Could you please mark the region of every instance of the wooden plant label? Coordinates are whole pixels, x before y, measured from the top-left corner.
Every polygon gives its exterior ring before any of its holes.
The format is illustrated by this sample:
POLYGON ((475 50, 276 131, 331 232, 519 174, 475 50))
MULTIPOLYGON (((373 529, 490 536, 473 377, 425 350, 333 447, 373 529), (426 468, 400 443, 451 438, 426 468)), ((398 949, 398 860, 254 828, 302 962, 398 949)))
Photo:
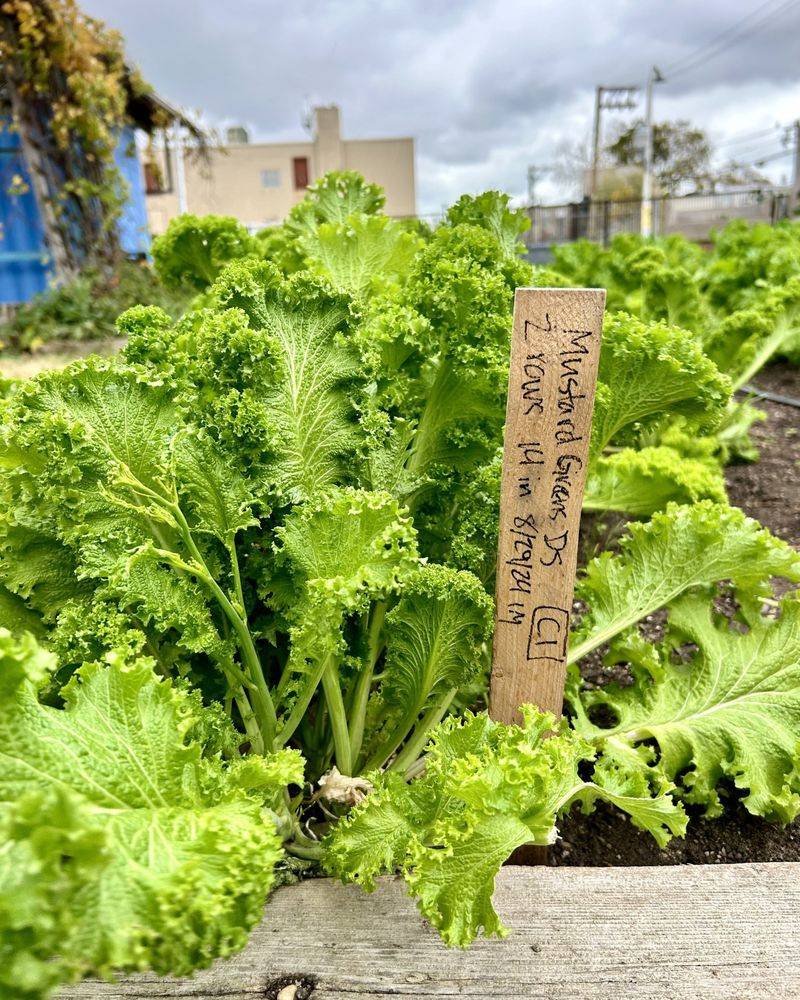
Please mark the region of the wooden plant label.
POLYGON ((520 288, 516 290, 501 490, 494 645, 490 695, 490 716, 502 722, 518 722, 520 704, 532 703, 557 716, 561 715, 571 608, 573 600, 580 517, 586 474, 605 297, 605 290, 520 288))

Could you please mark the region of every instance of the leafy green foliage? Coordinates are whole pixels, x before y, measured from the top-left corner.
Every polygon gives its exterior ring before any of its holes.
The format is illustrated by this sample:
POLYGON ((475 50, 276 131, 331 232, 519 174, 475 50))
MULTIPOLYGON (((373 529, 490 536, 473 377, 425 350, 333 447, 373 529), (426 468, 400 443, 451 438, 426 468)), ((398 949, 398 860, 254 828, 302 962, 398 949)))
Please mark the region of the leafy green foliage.
POLYGON ((297 700, 307 705, 326 669, 337 670, 336 658, 346 651, 342 631, 346 615, 368 609, 370 600, 385 599, 398 590, 402 581, 417 565, 416 537, 411 524, 390 495, 347 488, 327 491, 288 517, 277 533, 279 540, 275 577, 271 583, 276 605, 283 608, 292 627, 292 648, 277 695, 279 710, 286 702, 295 709, 297 700), (301 684, 293 683, 291 670, 301 674, 301 684))
MULTIPOLYGON (((800 224, 789 220, 776 225, 751 225, 736 219, 715 235, 711 253, 677 235, 651 241, 632 234, 617 235, 606 248, 585 241, 554 247, 552 265, 537 276, 537 284, 600 286, 607 289, 607 306, 611 311, 621 309, 646 322, 658 320, 689 330, 704 352, 731 381, 733 390, 738 390, 775 356, 800 359, 800 314, 797 307, 800 276, 800 224)), ((738 430, 733 439, 719 441, 718 459, 723 463, 739 457, 753 461, 757 455, 747 436, 747 427, 732 401, 719 429, 736 423, 738 430)))
MULTIPOLYGON (((370 751, 370 761, 380 762, 389 758, 429 704, 432 718, 442 716, 459 690, 467 690, 480 671, 482 647, 491 634, 493 605, 477 579, 470 573, 455 571, 445 566, 425 565, 408 578, 399 601, 387 617, 384 632, 387 649, 379 695, 386 718, 378 749, 370 751)), ((412 736, 411 745, 391 765, 397 769, 413 761, 414 749, 420 750, 412 736)), ((431 720, 425 718, 415 733, 424 738, 431 720)))
POLYGON ((757 304, 729 314, 705 338, 705 350, 721 369, 730 374, 736 389, 748 382, 774 355, 800 349, 800 272, 786 281, 784 285, 771 289, 761 297, 757 304))
POLYGON ((750 225, 743 220, 734 220, 714 236, 713 253, 704 271, 704 288, 713 306, 723 315, 755 305, 773 289, 779 288, 797 274, 800 255, 800 228, 796 221, 786 220, 776 225, 761 224, 750 225))
POLYGON ((530 226, 530 219, 522 213, 509 208, 510 196, 494 191, 489 191, 477 196, 464 195, 447 211, 447 222, 452 225, 465 223, 487 229, 497 240, 511 258, 522 251, 520 237, 530 226))
POLYGON ((226 417, 234 436, 251 441, 255 451, 266 444, 274 454, 270 472, 275 488, 293 500, 339 480, 346 461, 356 448, 355 409, 345 389, 363 380, 356 350, 347 341, 353 321, 352 302, 346 294, 336 292, 324 282, 302 273, 285 280, 269 263, 247 262, 230 267, 214 286, 213 293, 224 310, 224 317, 239 323, 235 310, 241 310, 248 320, 240 335, 231 345, 228 330, 222 329, 209 346, 213 349, 202 359, 209 388, 217 383, 217 351, 234 356, 225 359, 235 386, 221 401, 217 422, 226 417), (250 353, 257 344, 260 357, 240 358, 250 365, 243 371, 235 367, 241 359, 235 356, 250 353), (248 330, 260 331, 254 338, 248 330))
POLYGON ((794 597, 784 600, 778 620, 757 617, 745 635, 733 628, 725 617, 711 615, 707 599, 689 594, 670 607, 669 639, 657 656, 658 671, 639 670, 635 685, 624 689, 610 687, 582 694, 576 727, 581 734, 632 747, 650 738, 657 744, 661 771, 669 778, 679 782, 684 801, 704 807, 707 816, 719 815, 723 808, 719 788, 725 778, 743 792, 743 805, 752 813, 788 823, 800 813, 800 781, 797 770, 797 728, 800 717, 800 604, 794 597), (590 723, 584 711, 602 705, 616 720, 614 727, 602 731, 590 723), (670 646, 689 642, 698 649, 687 663, 674 664, 668 654, 670 646))
POLYGON ((474 671, 478 661, 480 644, 489 637, 493 606, 484 591, 472 574, 454 571, 444 566, 422 566, 407 582, 401 599, 387 618, 386 633, 388 648, 382 692, 385 701, 417 716, 431 692, 442 686, 459 688, 466 684, 469 672, 474 671))
MULTIPOLYGON (((224 764, 218 752, 208 751, 190 735, 204 724, 198 699, 156 678, 146 660, 126 664, 112 657, 107 664, 85 665, 63 691, 64 709, 40 705, 35 692, 53 659, 27 640, 14 641, 7 631, 0 634, 4 683, 0 700, 0 730, 3 748, 0 815, 13 834, 0 871, 0 887, 6 906, 28 888, 40 898, 60 889, 48 913, 8 914, 16 937, 29 945, 34 962, 42 958, 42 929, 48 933, 51 947, 68 977, 147 967, 163 972, 185 973, 241 946, 249 928, 259 919, 280 849, 271 810, 277 809, 285 781, 302 781, 302 763, 292 750, 241 766, 224 764), (44 821, 30 822, 33 802, 44 809, 44 821), (78 872, 66 864, 74 856, 78 872)), ((46 986, 54 974, 46 967, 36 973, 46 986)))
POLYGON ((350 217, 361 215, 376 216, 385 204, 385 195, 379 186, 368 182, 355 171, 330 171, 309 186, 306 198, 292 209, 285 224, 293 232, 312 232, 322 224, 338 224, 347 222, 350 217))
MULTIPOLYGON (((717 443, 702 452, 688 453, 687 437, 697 445, 698 430, 718 426, 726 413, 730 382, 702 352, 689 332, 658 323, 644 323, 622 312, 608 316, 604 324, 594 416, 592 447, 584 500, 587 511, 616 511, 640 518, 663 509, 669 502, 688 503, 701 499, 726 500, 717 443), (663 443, 648 443, 662 435, 663 443)), ((460 495, 449 557, 460 567, 471 570, 487 582, 493 577, 498 527, 501 466, 501 457, 497 451, 470 481, 460 495)))
POLYGON ((41 635, 43 628, 40 617, 28 605, 24 600, 9 590, 4 586, 0 586, 0 628, 5 628, 15 634, 26 632, 36 635, 41 635))
POLYGON ((645 519, 581 573, 582 615, 571 641, 573 726, 526 710, 524 726, 502 726, 468 710, 486 702, 508 356, 514 289, 535 279, 516 251, 526 221, 497 193, 462 198, 433 233, 385 217, 381 191, 351 173, 322 177, 280 227, 252 239, 228 220, 184 220, 159 250, 166 280, 190 280, 201 293, 180 320, 154 305, 131 308, 118 321, 128 343, 119 358, 86 360, 3 390, 0 452, 0 688, 0 984, 26 1000, 40 1000, 59 983, 124 967, 185 974, 242 945, 279 867, 316 864, 369 888, 381 872, 401 871, 424 914, 455 946, 503 929, 490 901, 495 873, 517 845, 553 842, 561 814, 603 798, 663 844, 686 827, 682 801, 717 811, 727 779, 739 784, 752 811, 785 821, 799 802, 791 754, 800 737, 793 692, 794 599, 775 623, 759 617, 774 575, 800 581, 798 554, 726 504, 720 462, 737 447, 751 411, 729 407, 730 381, 703 351, 714 341, 672 324, 705 322, 707 304, 683 284, 703 263, 678 240, 651 247, 620 239, 610 255, 584 246, 571 251, 574 274, 602 264, 622 312, 609 317, 603 349, 586 507, 645 519), (631 664, 636 683, 624 691, 582 692, 575 663, 606 644, 608 661, 631 664), (727 634, 710 609, 720 588, 730 588, 742 634, 727 634), (669 619, 665 639, 650 643, 638 624, 660 608, 669 619), (746 732, 737 703, 757 689, 762 709, 746 732), (688 637, 699 648, 688 671, 673 661, 688 637), (601 704, 621 722, 613 734, 593 722, 601 704), (676 704, 696 697, 720 701, 682 716, 676 704))
POLYGON ((390 495, 347 488, 340 488, 323 493, 288 517, 277 533, 280 543, 278 565, 288 565, 293 580, 299 591, 296 601, 313 588, 329 592, 346 609, 357 607, 361 593, 380 595, 395 589, 399 576, 416 565, 416 539, 410 522, 390 495))
POLYGON ((634 824, 648 830, 662 843, 684 830, 686 817, 665 793, 670 786, 665 781, 655 792, 641 775, 625 776, 608 769, 597 773, 597 782, 582 779, 577 767, 594 759, 594 748, 563 726, 550 738, 545 738, 555 721, 527 706, 522 727, 494 723, 482 715, 447 721, 432 734, 424 775, 408 784, 394 773, 378 778, 377 790, 335 827, 328 840, 325 868, 347 881, 357 881, 370 891, 378 874, 400 869, 422 912, 449 945, 467 946, 482 929, 487 936, 508 934, 491 904, 495 875, 512 850, 526 843, 549 845, 556 837, 556 821, 577 801, 588 811, 597 799, 605 799, 629 814, 634 824))
POLYGON ((242 225, 234 217, 209 215, 201 218, 190 214, 183 214, 171 220, 165 233, 153 241, 152 253, 157 274, 167 287, 191 286, 198 291, 203 291, 211 285, 225 265, 234 260, 255 254, 257 245, 242 225))
POLYGON ((607 292, 607 308, 612 311, 624 310, 645 321, 663 320, 672 325, 690 326, 694 331, 695 324, 702 321, 706 311, 702 289, 697 280, 705 262, 705 255, 698 245, 676 235, 654 241, 644 239, 635 234, 625 233, 614 236, 607 248, 585 240, 554 247, 551 270, 567 284, 585 287, 604 287, 607 292))
POLYGON ((108 862, 102 831, 88 824, 77 803, 65 793, 54 791, 48 795, 31 790, 14 803, 7 803, 0 814, 0 835, 3 847, 0 862, 0 985, 8 1000, 35 1000, 80 977, 82 962, 80 955, 70 954, 75 921, 68 904, 78 898, 86 884, 96 883, 99 873, 108 862))
POLYGON ((299 244, 309 265, 330 279, 337 288, 359 295, 378 290, 380 286, 405 276, 419 247, 419 240, 387 216, 353 215, 345 223, 323 223, 300 237, 299 244))
POLYGON ((616 511, 636 517, 647 516, 665 508, 670 501, 688 505, 704 498, 724 503, 727 499, 723 477, 717 463, 690 458, 674 448, 662 446, 637 449, 627 448, 613 454, 598 457, 589 468, 584 498, 584 510, 616 511))
POLYGON ((609 319, 604 325, 598 381, 601 387, 597 393, 593 430, 593 448, 596 453, 613 441, 620 441, 623 430, 649 428, 666 417, 682 416, 691 428, 698 431, 714 428, 720 421, 730 393, 729 382, 705 355, 686 331, 661 324, 644 324, 622 313, 609 319))
POLYGON ((800 581, 800 555, 787 544, 776 538, 737 509, 702 501, 690 506, 671 505, 644 524, 630 523, 628 537, 622 540, 619 553, 604 552, 589 563, 576 591, 577 595, 589 608, 570 647, 569 658, 573 662, 622 633, 653 612, 668 605, 688 590, 722 581, 731 581, 740 592, 751 599, 771 596, 768 585, 771 577, 781 576, 796 582, 800 581))

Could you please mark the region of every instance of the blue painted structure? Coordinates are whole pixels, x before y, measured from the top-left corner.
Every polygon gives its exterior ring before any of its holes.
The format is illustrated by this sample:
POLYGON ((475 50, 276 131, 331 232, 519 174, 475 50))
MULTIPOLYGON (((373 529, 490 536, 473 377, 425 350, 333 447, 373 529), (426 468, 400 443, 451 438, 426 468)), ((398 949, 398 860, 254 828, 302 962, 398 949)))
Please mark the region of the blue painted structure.
POLYGON ((135 142, 134 129, 128 126, 121 131, 115 154, 115 163, 128 189, 128 196, 118 222, 120 246, 124 253, 131 256, 143 256, 149 253, 151 240, 148 228, 143 172, 135 142))
MULTIPOLYGON (((25 302, 48 287, 53 275, 41 214, 20 147, 19 137, 0 120, 0 304, 17 304, 25 302)), ((150 237, 148 232, 143 174, 136 147, 133 127, 126 127, 121 130, 114 161, 128 187, 128 197, 118 222, 120 244, 124 253, 133 256, 147 255, 150 247, 150 237)))
POLYGON ((38 293, 46 289, 52 274, 40 212, 20 146, 19 137, 0 122, 0 304, 25 302, 38 293))

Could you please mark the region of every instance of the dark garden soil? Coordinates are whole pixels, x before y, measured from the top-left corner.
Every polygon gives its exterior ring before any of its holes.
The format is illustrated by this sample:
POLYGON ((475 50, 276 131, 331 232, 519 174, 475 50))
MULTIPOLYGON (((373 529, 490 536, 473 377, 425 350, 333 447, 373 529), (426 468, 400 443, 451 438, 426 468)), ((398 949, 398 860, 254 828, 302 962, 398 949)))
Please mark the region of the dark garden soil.
MULTIPOLYGON (((693 816, 685 840, 674 839, 664 851, 658 848, 651 836, 635 829, 622 815, 601 804, 589 818, 575 811, 561 823, 562 840, 549 851, 549 864, 559 866, 653 865, 783 861, 800 861, 800 819, 785 828, 747 814, 731 789, 726 815, 710 822, 693 816)), ((767 400, 754 401, 767 415, 767 420, 755 426, 751 435, 761 454, 758 463, 729 466, 726 475, 730 500, 788 542, 800 548, 800 409, 767 400)), ((800 400, 800 367, 778 362, 761 372, 753 383, 761 389, 800 400)), ((598 657, 583 667, 590 680, 608 679, 598 657)), ((657 615, 645 627, 656 634, 661 624, 657 615)))

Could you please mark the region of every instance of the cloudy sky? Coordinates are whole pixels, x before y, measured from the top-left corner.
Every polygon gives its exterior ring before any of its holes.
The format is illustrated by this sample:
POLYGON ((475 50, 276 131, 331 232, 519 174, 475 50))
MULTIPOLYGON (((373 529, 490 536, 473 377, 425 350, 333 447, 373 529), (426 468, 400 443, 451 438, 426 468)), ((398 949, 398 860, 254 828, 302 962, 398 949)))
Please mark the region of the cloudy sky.
MULTIPOLYGON (((655 62, 668 79, 656 89, 655 119, 686 117, 706 128, 722 155, 748 162, 785 151, 777 125, 800 117, 800 0, 459 0, 226 0, 83 0, 83 7, 125 34, 129 56, 166 100, 201 112, 211 126, 245 123, 254 141, 302 137, 301 114, 306 102, 340 104, 345 138, 412 134, 417 140, 418 211, 435 212, 462 192, 498 187, 520 196, 525 192, 527 165, 549 166, 563 143, 585 140, 590 133, 594 86, 639 83, 655 62)), ((763 169, 778 181, 790 175, 792 157, 778 155, 763 169)), ((538 192, 545 201, 563 196, 565 189, 545 173, 538 192)))

